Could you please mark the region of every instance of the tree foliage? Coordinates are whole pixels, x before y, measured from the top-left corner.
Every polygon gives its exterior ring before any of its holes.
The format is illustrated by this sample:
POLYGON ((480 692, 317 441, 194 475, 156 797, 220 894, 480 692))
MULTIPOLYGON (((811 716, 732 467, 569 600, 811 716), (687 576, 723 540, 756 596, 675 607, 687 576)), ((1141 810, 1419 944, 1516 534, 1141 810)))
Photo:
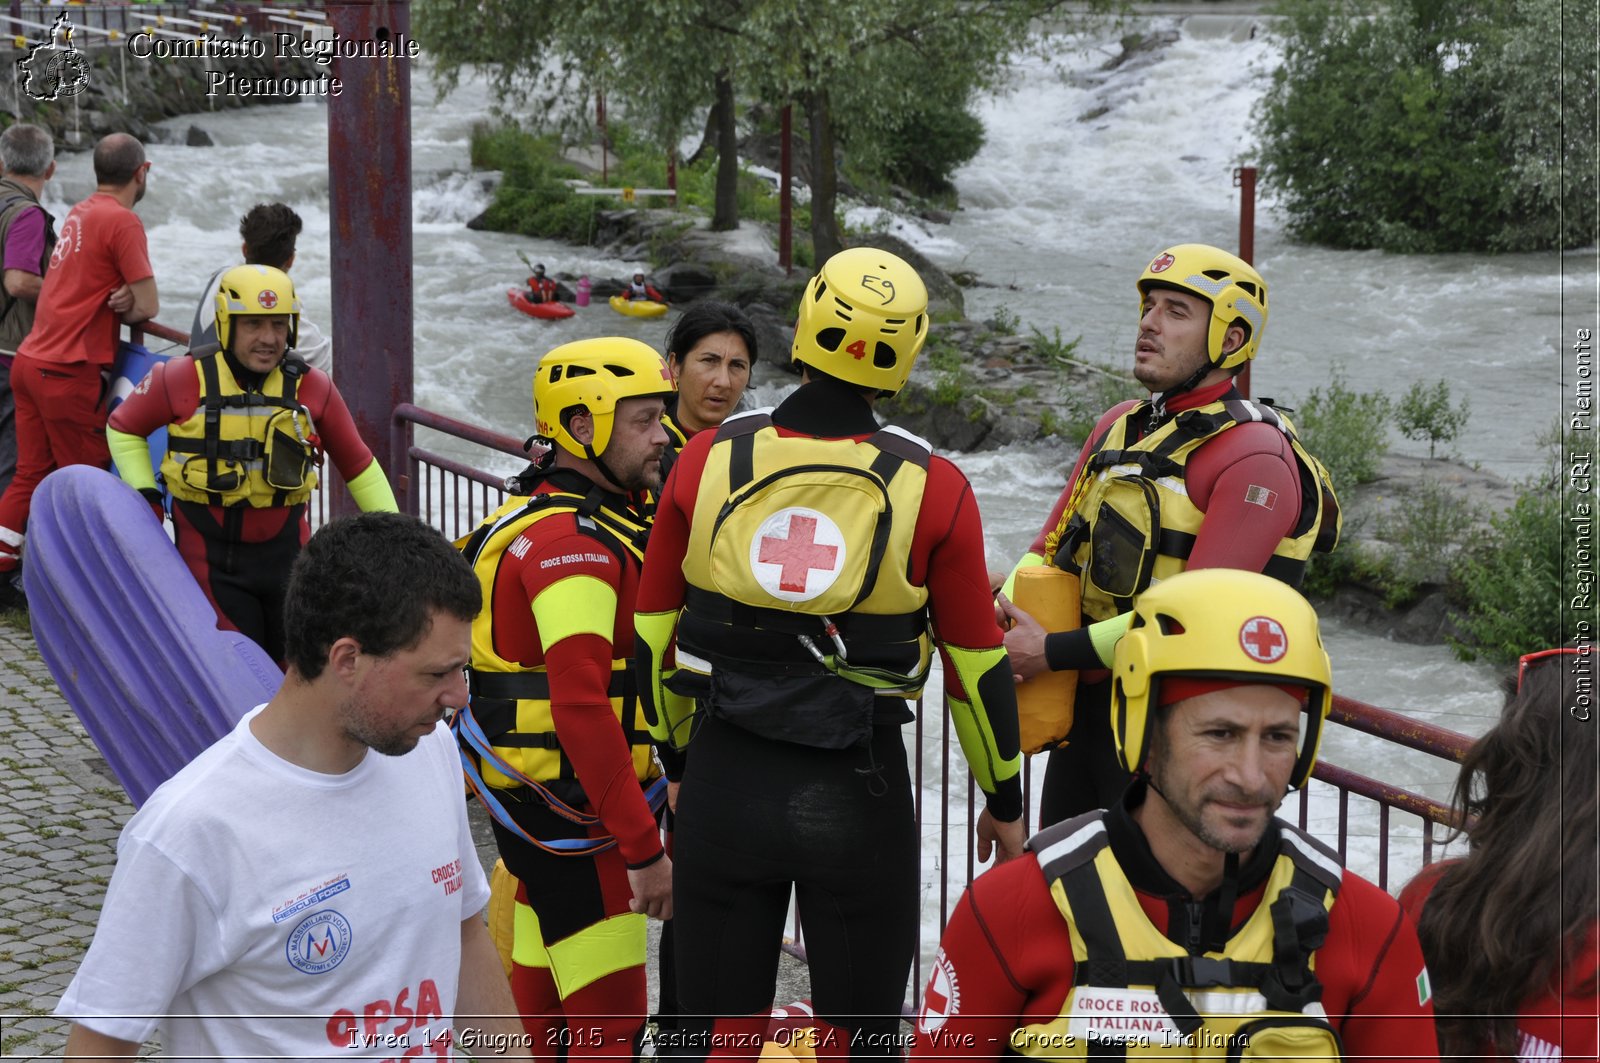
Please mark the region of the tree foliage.
MULTIPOLYGON (((581 128, 589 119, 588 102, 597 88, 626 111, 629 122, 667 147, 691 131, 715 100, 720 78, 743 99, 775 109, 797 104, 796 128, 810 130, 813 242, 819 260, 842 244, 836 213, 837 148, 842 146, 886 178, 934 188, 981 145, 968 108, 974 94, 1000 76, 1010 56, 1024 45, 1033 19, 1058 7, 1063 0, 829 0, 593 0, 580 5, 528 6, 520 0, 417 0, 413 19, 416 36, 433 57, 447 91, 467 66, 482 66, 506 108, 537 127, 581 128)), ((719 153, 732 153, 733 145, 719 142, 719 153)))
POLYGON ((1295 236, 1334 246, 1431 253, 1471 250, 1506 251, 1581 247, 1595 241, 1597 187, 1593 131, 1598 78, 1592 48, 1596 32, 1596 6, 1551 0, 1285 0, 1284 59, 1264 102, 1259 121, 1265 182, 1282 200, 1295 236))

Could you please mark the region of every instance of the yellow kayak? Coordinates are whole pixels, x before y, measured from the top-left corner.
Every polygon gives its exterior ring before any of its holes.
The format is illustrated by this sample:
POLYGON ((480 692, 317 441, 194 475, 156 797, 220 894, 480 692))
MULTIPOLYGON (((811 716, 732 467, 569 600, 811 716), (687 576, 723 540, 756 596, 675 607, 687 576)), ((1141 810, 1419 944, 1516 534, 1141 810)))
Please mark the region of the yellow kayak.
POLYGON ((620 295, 616 295, 609 298, 609 304, 614 311, 625 316, 650 318, 660 316, 666 313, 669 308, 666 304, 648 300, 629 300, 620 295))

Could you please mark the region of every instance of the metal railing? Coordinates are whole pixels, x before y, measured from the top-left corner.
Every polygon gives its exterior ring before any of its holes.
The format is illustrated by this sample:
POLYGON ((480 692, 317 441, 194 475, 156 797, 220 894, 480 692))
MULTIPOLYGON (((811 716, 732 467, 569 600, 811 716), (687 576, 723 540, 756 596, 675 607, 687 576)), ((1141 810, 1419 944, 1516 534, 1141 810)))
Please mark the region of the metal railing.
MULTIPOLYGON (((1434 860, 1434 825, 1453 825, 1451 810, 1439 801, 1323 760, 1316 765, 1312 783, 1286 800, 1280 814, 1333 844, 1341 858, 1388 890, 1396 863, 1419 866, 1434 860)), ((957 745, 947 705, 933 720, 919 707, 913 727, 913 777, 917 828, 922 839, 937 835, 937 845, 924 845, 924 907, 933 906, 926 919, 912 986, 921 987, 923 966, 959 894, 978 871, 972 831, 979 793, 953 750, 957 745)), ((420 512, 453 539, 467 534, 507 497, 501 479, 467 463, 420 447, 409 441, 413 426, 424 427, 498 453, 523 457, 520 441, 408 404, 395 410, 396 452, 407 454, 406 475, 420 512)), ((1337 695, 1328 722, 1447 762, 1458 763, 1472 742, 1471 737, 1337 695)), ((1023 767, 1024 808, 1036 810, 1033 757, 1023 767)), ((788 949, 803 958, 805 949, 796 943, 788 949)))

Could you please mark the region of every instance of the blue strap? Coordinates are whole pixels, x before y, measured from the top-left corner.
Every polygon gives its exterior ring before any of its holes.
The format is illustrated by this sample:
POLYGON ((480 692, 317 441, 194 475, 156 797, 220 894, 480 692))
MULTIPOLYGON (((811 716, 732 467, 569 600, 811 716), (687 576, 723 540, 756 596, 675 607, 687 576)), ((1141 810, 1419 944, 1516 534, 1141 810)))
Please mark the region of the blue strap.
MULTIPOLYGON (((602 822, 597 814, 582 812, 563 801, 545 786, 510 765, 496 753, 472 712, 469 703, 454 714, 450 725, 458 740, 458 751, 468 786, 498 823, 535 847, 556 855, 591 856, 615 847, 617 843, 614 835, 584 838, 542 840, 533 837, 515 821, 481 776, 473 753, 508 778, 529 788, 557 814, 580 826, 594 826, 602 822)), ((644 792, 652 812, 658 813, 665 802, 667 781, 664 776, 656 778, 644 792)))

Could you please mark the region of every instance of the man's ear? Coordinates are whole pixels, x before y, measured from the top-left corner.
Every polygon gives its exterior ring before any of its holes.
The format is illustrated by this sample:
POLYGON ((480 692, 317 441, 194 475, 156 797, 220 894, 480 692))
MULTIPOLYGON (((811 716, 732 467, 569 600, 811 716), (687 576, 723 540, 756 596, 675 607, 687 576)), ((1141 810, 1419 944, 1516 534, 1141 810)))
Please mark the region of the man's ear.
POLYGON ((584 409, 571 415, 568 422, 567 431, 580 445, 587 446, 591 445, 594 439, 594 416, 584 409))
POLYGON ((353 679, 362 649, 360 643, 351 637, 345 636, 335 641, 328 650, 327 670, 336 674, 346 682, 353 679))
POLYGON ((1246 330, 1238 325, 1231 325, 1225 333, 1223 345, 1223 354, 1230 354, 1236 351, 1245 344, 1247 337, 1246 330))

